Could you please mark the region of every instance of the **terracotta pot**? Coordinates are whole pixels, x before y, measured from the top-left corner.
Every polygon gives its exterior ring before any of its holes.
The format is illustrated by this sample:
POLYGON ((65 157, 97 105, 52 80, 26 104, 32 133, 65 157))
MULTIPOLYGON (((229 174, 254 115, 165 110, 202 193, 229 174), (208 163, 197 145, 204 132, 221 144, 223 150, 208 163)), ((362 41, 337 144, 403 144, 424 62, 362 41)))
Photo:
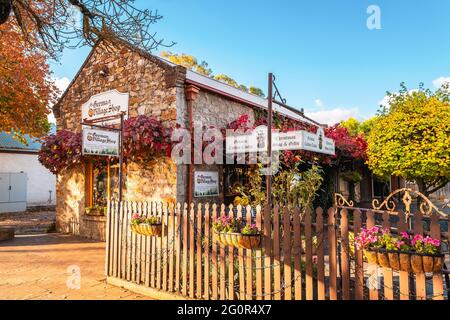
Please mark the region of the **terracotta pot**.
POLYGON ((442 272, 444 261, 444 256, 439 256, 437 257, 433 257, 433 272, 442 272))
POLYGON ((390 268, 389 257, 387 252, 379 251, 377 253, 378 264, 383 267, 386 268, 390 268))
POLYGON ((400 265, 400 269, 401 271, 410 272, 411 270, 410 259, 410 255, 406 253, 400 253, 399 255, 400 265))
POLYGON ((261 240, 261 236, 258 234, 256 235, 241 235, 241 237, 239 239, 239 245, 241 248, 248 249, 253 249, 257 248, 260 244, 261 240))
POLYGON ((416 254, 412 254, 411 257, 410 262, 411 260, 411 267, 413 272, 416 273, 423 273, 422 258, 422 256, 416 254))
POLYGON ((377 252, 369 250, 364 250, 364 253, 367 259, 367 262, 370 264, 378 264, 377 253, 377 252))
POLYGON ((389 263, 391 268, 396 271, 398 271, 400 268, 400 261, 399 254, 396 252, 388 252, 389 263))

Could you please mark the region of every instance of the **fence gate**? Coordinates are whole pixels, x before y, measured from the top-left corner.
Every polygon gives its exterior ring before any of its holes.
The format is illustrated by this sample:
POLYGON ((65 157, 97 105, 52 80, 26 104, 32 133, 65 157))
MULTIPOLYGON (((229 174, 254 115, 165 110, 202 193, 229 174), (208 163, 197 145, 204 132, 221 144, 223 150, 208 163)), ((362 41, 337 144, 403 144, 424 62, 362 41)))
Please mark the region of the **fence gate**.
POLYGON ((111 283, 129 284, 131 288, 151 288, 164 292, 197 299, 250 300, 372 299, 448 299, 447 286, 443 272, 414 275, 368 264, 361 251, 356 249, 353 241, 354 235, 363 227, 377 225, 388 228, 394 233, 405 230, 413 233, 428 234, 440 239, 448 262, 448 218, 424 197, 419 208, 413 213, 411 209, 414 196, 422 196, 402 188, 380 203, 374 200, 372 209, 356 208, 340 195, 336 195, 336 205, 329 209, 318 208, 314 210, 276 205, 272 208, 229 206, 206 203, 195 205, 148 202, 111 202, 108 206, 106 265, 106 274, 111 283), (261 244, 254 250, 226 246, 218 242, 211 224, 220 216, 238 217, 256 225, 261 232, 261 244), (130 220, 135 213, 146 217, 157 216, 162 220, 162 234, 158 236, 145 236, 131 231, 130 220))

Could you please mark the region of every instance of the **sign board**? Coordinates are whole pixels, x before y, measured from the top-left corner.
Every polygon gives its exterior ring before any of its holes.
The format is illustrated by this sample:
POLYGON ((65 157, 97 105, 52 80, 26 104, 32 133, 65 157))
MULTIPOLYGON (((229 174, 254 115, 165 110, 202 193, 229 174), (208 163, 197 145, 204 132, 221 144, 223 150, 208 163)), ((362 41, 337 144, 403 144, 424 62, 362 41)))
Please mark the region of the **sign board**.
MULTIPOLYGON (((325 137, 323 128, 318 128, 316 134, 301 130, 286 132, 273 132, 272 137, 272 151, 295 150, 304 150, 331 155, 335 155, 335 144, 333 140, 325 137)), ((254 152, 262 152, 267 151, 267 126, 260 126, 251 132, 232 135, 226 137, 226 154, 234 154, 254 152)))
POLYGON ((194 177, 194 197, 198 197, 219 196, 219 178, 218 171, 196 171, 194 177))
MULTIPOLYGON (((101 118, 109 117, 118 116, 123 112, 125 113, 125 120, 128 116, 128 111, 129 93, 121 93, 116 90, 113 90, 105 92, 93 96, 85 103, 82 106, 82 121, 88 120, 89 121, 95 120, 101 118)), ((120 119, 116 119, 103 122, 102 125, 118 124, 120 121, 120 119)))
POLYGON ((85 155, 108 156, 114 156, 118 157, 120 152, 119 143, 119 137, 120 133, 117 131, 110 131, 106 130, 92 129, 84 127, 82 137, 82 154, 85 155))

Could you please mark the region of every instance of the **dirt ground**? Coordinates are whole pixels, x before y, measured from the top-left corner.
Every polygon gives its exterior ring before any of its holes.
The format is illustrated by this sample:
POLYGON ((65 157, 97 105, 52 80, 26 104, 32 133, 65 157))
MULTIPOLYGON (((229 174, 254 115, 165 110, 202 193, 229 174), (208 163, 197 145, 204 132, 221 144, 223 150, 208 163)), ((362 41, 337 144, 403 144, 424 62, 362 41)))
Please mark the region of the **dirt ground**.
POLYGON ((122 299, 142 300, 150 298, 137 294, 106 284, 104 273, 105 244, 101 242, 95 242, 72 236, 56 234, 45 234, 41 235, 30 235, 18 236, 13 240, 0 243, 0 300, 9 299, 19 299, 58 300, 62 299, 77 300, 91 299, 96 300, 111 299, 115 300, 122 299))

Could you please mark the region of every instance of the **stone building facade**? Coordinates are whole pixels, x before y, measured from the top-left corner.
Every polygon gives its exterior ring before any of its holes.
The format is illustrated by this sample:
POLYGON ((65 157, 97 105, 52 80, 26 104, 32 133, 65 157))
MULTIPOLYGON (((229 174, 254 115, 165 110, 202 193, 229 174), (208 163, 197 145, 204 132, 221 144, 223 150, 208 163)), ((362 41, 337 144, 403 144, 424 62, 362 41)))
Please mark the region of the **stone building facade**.
MULTIPOLYGON (((95 46, 59 101, 53 108, 57 123, 57 130, 67 130, 79 133, 82 129, 81 106, 94 95, 114 89, 122 93, 129 93, 129 117, 141 115, 154 116, 168 126, 180 125, 188 128, 190 116, 189 111, 192 110, 192 119, 205 125, 223 128, 243 114, 247 114, 253 122, 255 117, 254 112, 255 108, 266 108, 267 100, 247 93, 154 56, 123 41, 119 40, 113 44, 104 42, 95 46), (197 92, 189 110, 187 88, 193 88, 197 92)), ((194 186, 188 186, 189 176, 188 165, 177 165, 169 158, 163 158, 144 165, 133 163, 127 163, 124 169, 124 200, 133 201, 164 201, 168 199, 184 202, 188 200, 188 190, 194 186)), ((95 239, 104 240, 105 216, 94 217, 85 214, 86 200, 86 164, 74 166, 61 173, 57 178, 57 230, 64 233, 71 233, 95 239)), ((208 201, 222 202, 224 198, 223 189, 223 165, 204 165, 200 164, 193 167, 193 171, 219 171, 219 196, 208 197, 208 201)), ((286 111, 285 115, 294 117, 298 116, 286 111)), ((206 199, 194 198, 194 202, 206 199)))

